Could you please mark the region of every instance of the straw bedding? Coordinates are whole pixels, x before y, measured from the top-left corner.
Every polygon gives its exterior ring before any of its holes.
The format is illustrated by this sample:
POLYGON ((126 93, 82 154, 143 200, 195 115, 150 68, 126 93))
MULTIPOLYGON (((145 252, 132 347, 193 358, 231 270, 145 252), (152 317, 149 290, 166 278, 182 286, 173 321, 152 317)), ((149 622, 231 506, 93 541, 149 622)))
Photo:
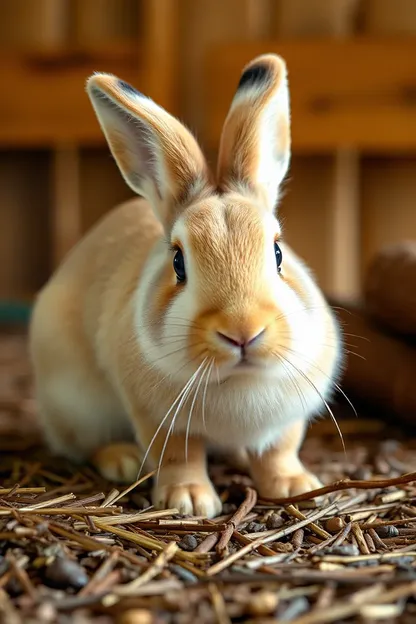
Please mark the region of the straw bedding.
POLYGON ((265 624, 276 621, 303 624, 330 622, 414 622, 416 617, 416 486, 416 442, 408 432, 397 431, 374 419, 355 418, 350 411, 336 408, 345 437, 346 455, 330 421, 321 421, 312 426, 303 449, 303 460, 328 484, 318 501, 308 496, 273 503, 259 500, 248 476, 216 460, 210 471, 224 503, 222 517, 212 520, 179 517, 175 510, 155 511, 149 503, 149 477, 123 491, 116 490, 87 466, 79 468, 51 456, 42 448, 36 425, 36 411, 24 336, 11 334, 0 337, 0 620, 11 624, 22 622, 117 622, 121 624, 254 622, 265 624))

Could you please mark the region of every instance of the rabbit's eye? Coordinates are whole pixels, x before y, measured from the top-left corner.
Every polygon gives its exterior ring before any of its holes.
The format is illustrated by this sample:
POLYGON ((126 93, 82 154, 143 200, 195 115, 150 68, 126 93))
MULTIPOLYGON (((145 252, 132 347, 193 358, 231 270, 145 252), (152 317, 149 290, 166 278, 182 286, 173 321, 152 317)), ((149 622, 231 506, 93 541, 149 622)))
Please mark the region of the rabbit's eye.
POLYGON ((183 283, 186 279, 185 263, 184 261, 183 252, 179 249, 177 249, 173 260, 173 265, 177 278, 178 283, 183 283))
POLYGON ((275 241, 274 245, 274 249, 276 261, 277 269, 280 274, 281 269, 282 257, 282 252, 278 243, 275 241))

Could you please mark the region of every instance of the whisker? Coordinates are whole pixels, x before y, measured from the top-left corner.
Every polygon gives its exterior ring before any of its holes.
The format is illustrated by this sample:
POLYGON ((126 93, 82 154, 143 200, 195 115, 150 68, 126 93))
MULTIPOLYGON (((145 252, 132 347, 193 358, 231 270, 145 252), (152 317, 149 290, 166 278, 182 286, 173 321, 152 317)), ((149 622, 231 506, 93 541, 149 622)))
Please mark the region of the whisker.
POLYGON ((331 381, 334 386, 344 397, 351 407, 356 417, 358 417, 358 414, 353 404, 349 398, 346 394, 342 389, 338 383, 331 379, 329 375, 323 371, 320 367, 318 367, 315 363, 311 362, 300 353, 293 349, 288 347, 283 347, 287 350, 292 352, 296 356, 302 359, 309 365, 316 369, 328 379, 331 381))
POLYGON ((170 357, 175 354, 185 351, 186 351, 190 348, 188 347, 194 348, 198 347, 205 344, 206 343, 200 342, 198 343, 194 343, 189 345, 185 345, 182 347, 174 350, 170 352, 164 354, 160 357, 155 359, 156 360, 152 360, 152 364, 156 363, 163 359, 170 357))
POLYGON ((296 372, 302 376, 305 380, 316 392, 320 398, 334 423, 340 437, 344 453, 346 457, 346 450, 343 436, 341 430, 335 417, 332 411, 327 402, 319 390, 306 374, 288 359, 281 354, 275 354, 279 357, 282 358, 295 369, 296 372))
POLYGON ((169 415, 172 411, 177 403, 181 398, 193 380, 195 373, 186 383, 174 401, 166 414, 157 428, 155 433, 152 438, 144 456, 139 471, 138 478, 140 478, 142 471, 150 451, 156 438, 167 419, 169 415))
MULTIPOLYGON (((188 461, 188 442, 190 430, 192 416, 199 389, 205 374, 207 372, 208 364, 202 371, 199 381, 196 387, 194 395, 188 417, 185 438, 185 458, 186 464, 188 461)), ((208 358, 206 357, 202 364, 204 364, 208 358)))
MULTIPOLYGON (((185 368, 190 365, 194 362, 199 359, 201 355, 204 355, 204 352, 200 353, 202 354, 198 354, 189 360, 184 363, 181 367, 175 370, 175 376, 179 373, 185 368)), ((153 391, 162 383, 168 379, 173 378, 173 377, 172 373, 169 373, 165 375, 152 387, 152 391, 153 391)))
POLYGON ((215 360, 214 356, 210 363, 208 373, 206 380, 203 396, 202 405, 202 420, 205 432, 207 430, 206 426, 205 413, 205 403, 207 391, 208 386, 210 377, 215 360))
POLYGON ((192 389, 194 383, 196 379, 202 364, 201 364, 196 371, 192 376, 188 382, 187 387, 181 398, 173 416, 171 420, 170 426, 165 437, 165 439, 159 459, 156 478, 156 482, 158 482, 165 452, 167 447, 168 441, 173 431, 176 420, 180 411, 185 404, 188 397, 192 389))
POLYGON ((217 364, 216 366, 216 370, 217 380, 217 384, 219 387, 220 383, 219 368, 217 364))
POLYGON ((307 411, 307 405, 300 387, 298 383, 296 383, 296 379, 293 374, 287 367, 285 361, 282 360, 281 363, 284 367, 291 380, 292 384, 294 387, 299 397, 299 399, 303 406, 304 412, 306 415, 307 411))

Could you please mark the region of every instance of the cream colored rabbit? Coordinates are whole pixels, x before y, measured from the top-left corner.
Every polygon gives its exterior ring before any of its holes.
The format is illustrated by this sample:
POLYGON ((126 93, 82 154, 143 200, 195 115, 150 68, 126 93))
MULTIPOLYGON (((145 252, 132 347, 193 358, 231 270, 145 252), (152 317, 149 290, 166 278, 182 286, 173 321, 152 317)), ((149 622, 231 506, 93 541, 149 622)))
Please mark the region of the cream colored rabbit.
POLYGON ((89 78, 86 88, 112 153, 128 185, 143 198, 130 201, 105 216, 72 251, 38 296, 31 325, 31 347, 40 411, 47 440, 53 450, 77 461, 91 460, 108 480, 134 482, 145 459, 147 466, 160 468, 154 481, 153 500, 156 507, 177 507, 181 513, 215 516, 222 506, 206 472, 206 445, 247 451, 251 473, 261 496, 276 497, 299 493, 319 486, 319 481, 300 463, 298 452, 309 418, 322 411, 334 385, 342 354, 337 322, 307 268, 282 240, 281 227, 275 213, 280 185, 288 169, 290 155, 289 102, 285 62, 276 55, 263 55, 251 61, 244 69, 222 133, 216 179, 212 177, 198 145, 189 131, 167 112, 115 76, 98 73, 89 78))

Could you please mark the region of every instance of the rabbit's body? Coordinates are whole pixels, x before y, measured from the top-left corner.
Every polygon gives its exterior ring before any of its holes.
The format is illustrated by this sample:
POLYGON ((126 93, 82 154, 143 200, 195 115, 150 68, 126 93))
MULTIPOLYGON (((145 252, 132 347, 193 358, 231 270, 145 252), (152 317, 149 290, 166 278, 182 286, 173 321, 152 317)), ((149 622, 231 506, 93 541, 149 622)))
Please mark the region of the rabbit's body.
MULTIPOLYGON (((54 450, 76 460, 93 460, 108 479, 134 481, 143 460, 161 470, 153 494, 155 506, 176 506, 184 513, 201 513, 211 517, 220 511, 220 502, 206 474, 204 446, 212 445, 248 453, 252 475, 261 494, 272 497, 311 489, 319 483, 302 465, 297 456, 307 420, 325 406, 340 364, 340 344, 337 324, 318 287, 298 257, 281 240, 280 227, 270 208, 280 177, 269 186, 250 190, 244 180, 213 185, 197 146, 185 130, 158 107, 112 77, 91 78, 90 94, 117 162, 130 185, 148 198, 132 200, 106 215, 74 249, 39 295, 31 324, 31 347, 37 390, 46 437, 54 450), (143 133, 144 143, 131 144, 124 150, 125 132, 143 133), (141 105, 147 128, 137 113, 132 124, 124 125, 131 108, 141 105), (157 137, 157 151, 151 153, 153 130, 157 137), (132 154, 143 164, 133 172, 132 154)), ((262 58, 277 80, 268 90, 280 97, 278 77, 282 62, 271 56, 262 58)), ((222 145, 223 178, 238 147, 230 142, 222 145)), ((233 114, 227 126, 232 139, 233 114)))

